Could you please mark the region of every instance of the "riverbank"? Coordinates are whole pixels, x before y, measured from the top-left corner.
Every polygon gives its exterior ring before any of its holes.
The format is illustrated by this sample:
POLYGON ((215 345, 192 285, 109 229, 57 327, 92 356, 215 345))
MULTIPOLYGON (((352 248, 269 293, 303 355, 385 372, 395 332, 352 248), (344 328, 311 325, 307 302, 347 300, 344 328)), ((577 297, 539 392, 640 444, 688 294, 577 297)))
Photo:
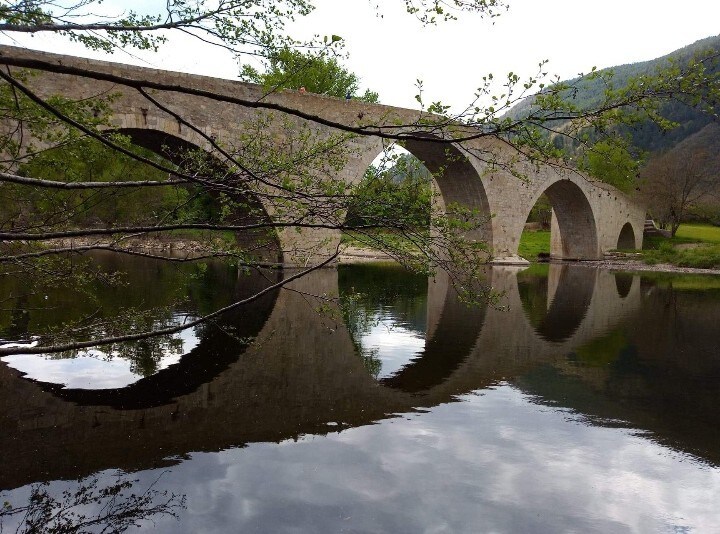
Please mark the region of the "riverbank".
MULTIPOLYGON (((601 260, 593 260, 566 262, 556 261, 551 263, 580 265, 591 267, 599 267, 612 271, 637 272, 661 272, 685 274, 697 274, 720 275, 720 269, 709 269, 682 267, 666 263, 648 264, 639 259, 640 254, 626 253, 628 254, 617 253, 608 256, 601 260)), ((347 247, 339 257, 339 263, 345 264, 354 263, 361 263, 377 261, 394 261, 392 257, 380 251, 355 247, 347 247)))
POLYGON ((597 266, 612 271, 635 272, 660 272, 684 274, 697 274, 720 275, 720 269, 711 269, 682 267, 666 263, 649 264, 637 259, 625 257, 609 257, 602 260, 591 260, 579 262, 572 262, 588 266, 597 266))
MULTIPOLYGON (((668 263, 658 263, 650 264, 642 261, 642 255, 637 253, 613 253, 600 260, 589 260, 577 262, 557 262, 599 267, 613 271, 640 272, 661 272, 687 274, 697 274, 720 275, 720 269, 715 268, 711 269, 702 268, 682 267, 668 263)), ((150 239, 146 238, 129 239, 123 242, 123 248, 142 253, 192 258, 210 254, 217 249, 210 243, 189 239, 150 239)), ((387 261, 395 261, 392 256, 384 252, 373 249, 354 246, 345 246, 338 258, 338 264, 348 264, 387 261)), ((107 247, 114 243, 108 241, 81 239, 72 240, 51 240, 44 244, 50 248, 66 248, 70 249, 96 246, 101 247, 107 247)))

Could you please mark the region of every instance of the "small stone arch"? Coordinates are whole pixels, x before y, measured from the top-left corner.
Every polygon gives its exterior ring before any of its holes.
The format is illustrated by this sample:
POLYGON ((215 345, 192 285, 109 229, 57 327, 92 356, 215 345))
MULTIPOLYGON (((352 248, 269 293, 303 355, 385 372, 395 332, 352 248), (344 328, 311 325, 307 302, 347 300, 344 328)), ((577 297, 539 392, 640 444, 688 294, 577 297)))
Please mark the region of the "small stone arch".
POLYGON ((623 226, 620 232, 617 243, 617 250, 634 250, 636 247, 636 240, 635 233, 631 224, 628 222, 623 225, 623 226))

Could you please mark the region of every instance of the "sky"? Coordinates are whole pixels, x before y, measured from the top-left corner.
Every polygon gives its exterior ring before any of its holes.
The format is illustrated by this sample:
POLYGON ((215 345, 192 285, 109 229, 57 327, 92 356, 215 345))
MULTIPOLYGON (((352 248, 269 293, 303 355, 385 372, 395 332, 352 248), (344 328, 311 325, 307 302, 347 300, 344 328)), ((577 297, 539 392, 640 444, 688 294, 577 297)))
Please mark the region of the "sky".
MULTIPOLYGON (((499 80, 512 71, 524 78, 536 74, 540 60, 550 60, 545 70, 565 80, 592 69, 653 59, 703 38, 720 33, 720 2, 713 0, 610 0, 591 2, 579 0, 506 0, 511 9, 495 19, 484 19, 476 15, 461 14, 460 20, 443 23, 435 27, 424 27, 415 19, 405 13, 403 0, 314 0, 315 12, 291 26, 294 34, 302 36, 337 34, 342 37, 349 55, 343 64, 361 78, 362 86, 378 92, 382 103, 416 109, 416 80, 423 80, 425 102, 441 101, 459 110, 470 102, 484 75, 491 73, 499 80), (381 3, 382 18, 372 7, 381 3)), ((217 48, 208 48, 191 39, 176 39, 157 54, 126 55, 120 52, 108 57, 56 38, 39 36, 14 39, 0 35, 0 42, 56 52, 102 58, 109 60, 232 79, 236 78, 239 68, 233 57, 217 48)), ((154 4, 162 6, 165 0, 106 0, 102 7, 105 13, 117 14, 125 9, 147 9, 154 4)))

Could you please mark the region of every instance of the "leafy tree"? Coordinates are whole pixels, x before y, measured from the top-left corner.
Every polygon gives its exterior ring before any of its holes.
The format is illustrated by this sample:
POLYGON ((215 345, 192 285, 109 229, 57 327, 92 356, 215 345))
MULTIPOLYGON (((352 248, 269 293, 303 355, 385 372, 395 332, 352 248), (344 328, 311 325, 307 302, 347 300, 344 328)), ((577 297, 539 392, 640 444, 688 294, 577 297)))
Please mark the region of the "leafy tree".
MULTIPOLYGON (((249 64, 243 65, 241 72, 241 80, 262 84, 273 91, 281 88, 298 89, 303 88, 309 92, 344 98, 348 95, 355 96, 359 88, 359 78, 340 65, 336 57, 328 55, 326 51, 319 54, 315 54, 287 48, 282 48, 270 56, 262 73, 249 64)), ((378 93, 367 90, 358 99, 372 103, 378 103, 378 93)))
POLYGON ((589 148, 585 153, 579 164, 580 169, 587 172, 592 176, 625 192, 634 191, 636 184, 636 178, 640 165, 640 159, 631 152, 632 148, 624 138, 615 136, 603 139, 589 148))
POLYGON ((409 154, 395 154, 392 158, 392 164, 384 169, 372 166, 367 170, 361 183, 357 188, 356 195, 349 207, 348 222, 353 225, 371 225, 380 218, 403 225, 405 222, 417 225, 418 229, 429 227, 432 196, 432 175, 418 159, 409 154))

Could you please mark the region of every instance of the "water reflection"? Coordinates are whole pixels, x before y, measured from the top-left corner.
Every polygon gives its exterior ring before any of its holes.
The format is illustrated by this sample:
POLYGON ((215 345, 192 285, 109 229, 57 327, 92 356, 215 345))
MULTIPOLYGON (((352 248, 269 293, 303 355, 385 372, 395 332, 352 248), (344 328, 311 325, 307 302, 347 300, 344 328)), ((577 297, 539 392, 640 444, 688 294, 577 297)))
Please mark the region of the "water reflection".
POLYGON ((543 264, 518 274, 518 288, 525 312, 540 336, 547 341, 563 342, 574 334, 582 322, 587 312, 595 287, 596 274, 592 269, 574 268, 568 265, 553 265, 543 264))
POLYGON ((486 307, 471 307, 463 304, 450 285, 447 275, 440 273, 433 279, 407 273, 398 266, 364 265, 340 265, 338 279, 344 319, 354 345, 371 373, 382 385, 411 393, 426 391, 444 382, 467 358, 482 326, 486 307))
MULTIPOLYGON (((0 488, 18 488, 37 481, 87 476, 104 469, 123 468, 148 481, 156 468, 171 466, 166 482, 171 490, 187 489, 190 506, 179 525, 160 522, 160 530, 174 532, 246 530, 363 531, 466 531, 553 532, 573 530, 607 532, 633 528, 641 519, 650 531, 675 528, 713 531, 720 519, 712 504, 720 487, 720 409, 718 405, 720 285, 705 279, 630 276, 620 281, 613 273, 584 267, 550 266, 546 276, 505 268, 488 271, 487 282, 503 293, 502 308, 466 309, 442 279, 428 282, 382 266, 363 265, 323 270, 292 284, 296 292, 283 291, 267 304, 252 345, 237 345, 219 333, 200 333, 198 346, 174 365, 123 389, 123 401, 108 406, 98 392, 49 387, 19 376, 11 367, 0 367, 0 466, 0 488), (403 359, 393 367, 372 367, 373 329, 379 318, 391 325, 382 332, 389 344, 408 345, 403 359), (193 387, 182 390, 162 386, 163 372, 175 367, 193 387), (343 296, 337 313, 317 313, 325 303, 309 295, 343 296), (155 391, 163 391, 163 402, 152 401, 155 391)), ((382 364, 389 362, 380 350, 373 355, 382 364)))
MULTIPOLYGON (((118 408, 132 409, 162 405, 205 384, 235 361, 261 329, 273 306, 276 292, 219 319, 181 332, 90 349, 71 350, 49 355, 19 355, 4 357, 3 362, 54 395, 78 404, 112 406, 118 408)), ((80 299, 68 289, 27 286, 10 277, 3 278, 4 289, 17 306, 24 302, 23 331, 18 331, 15 308, 0 332, 8 343, 26 342, 40 333, 53 332, 63 325, 78 324, 85 318, 92 317, 91 326, 82 330, 78 340, 105 337, 127 332, 142 332, 182 324, 230 303, 252 295, 276 281, 278 274, 242 273, 222 262, 183 265, 169 264, 157 260, 138 258, 118 264, 120 256, 106 253, 93 256, 104 273, 112 274, 123 265, 123 284, 119 286, 96 283, 85 289, 85 298, 80 299)))
POLYGON ((338 267, 338 280, 340 303, 344 321, 356 350, 362 358, 369 373, 376 379, 391 377, 421 352, 425 344, 427 295, 427 280, 425 276, 409 273, 399 265, 389 263, 381 266, 372 264, 342 265, 338 267))

